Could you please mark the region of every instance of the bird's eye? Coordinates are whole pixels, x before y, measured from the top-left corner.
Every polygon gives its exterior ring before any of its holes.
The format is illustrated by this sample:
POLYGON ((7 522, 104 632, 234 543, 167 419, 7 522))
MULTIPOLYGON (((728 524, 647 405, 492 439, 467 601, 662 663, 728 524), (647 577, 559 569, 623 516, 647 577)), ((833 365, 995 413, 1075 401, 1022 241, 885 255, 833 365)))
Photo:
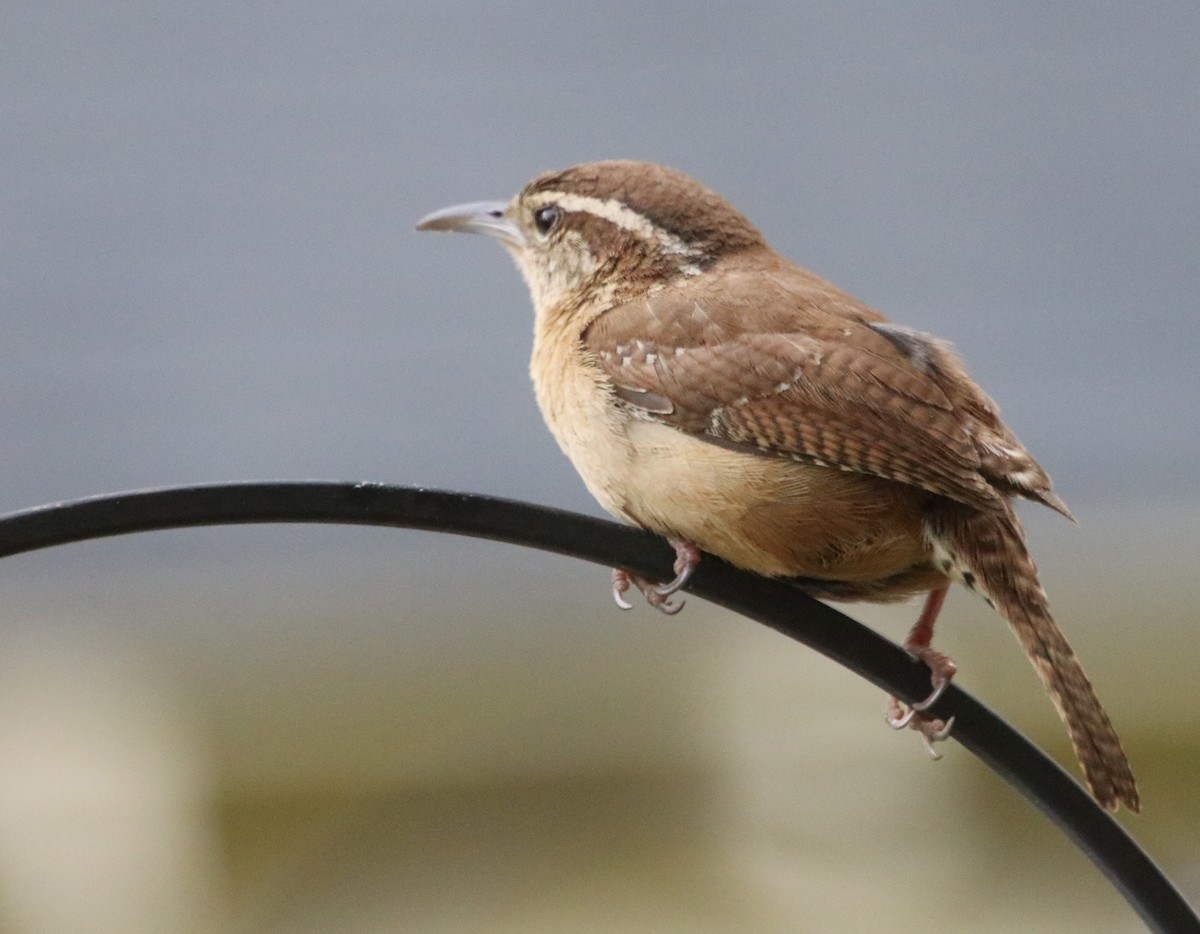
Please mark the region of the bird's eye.
POLYGON ((533 216, 534 224, 538 232, 544 236, 549 234, 561 221, 562 212, 558 205, 548 204, 537 209, 533 216))

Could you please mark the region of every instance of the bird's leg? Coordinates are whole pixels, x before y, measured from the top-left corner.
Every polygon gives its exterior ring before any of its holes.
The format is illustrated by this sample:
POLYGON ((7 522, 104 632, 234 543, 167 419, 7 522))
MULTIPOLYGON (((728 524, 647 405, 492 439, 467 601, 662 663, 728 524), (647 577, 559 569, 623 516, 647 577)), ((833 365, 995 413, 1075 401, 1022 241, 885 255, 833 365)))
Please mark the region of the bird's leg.
POLYGON ((920 615, 905 640, 904 647, 914 658, 925 663, 933 673, 931 679, 934 689, 928 697, 913 706, 917 711, 923 711, 937 701, 957 671, 955 663, 946 655, 933 649, 931 645, 936 621, 948 593, 949 583, 930 592, 920 615))
POLYGON ((631 609, 632 605, 624 598, 624 594, 634 585, 638 588, 651 606, 668 615, 674 615, 683 608, 684 600, 674 603, 670 599, 686 584, 700 560, 700 552, 692 543, 679 539, 668 539, 676 553, 674 568, 677 577, 665 584, 636 575, 622 568, 615 568, 612 574, 613 596, 620 609, 631 609))
POLYGON ((937 617, 945 600, 949 587, 948 583, 929 593, 921 613, 904 642, 904 648, 915 659, 923 662, 930 668, 933 690, 929 696, 905 711, 900 701, 894 697, 889 699, 886 711, 887 722, 895 729, 912 728, 920 733, 932 758, 941 758, 932 744, 945 739, 949 734, 954 720, 945 721, 925 717, 921 712, 933 705, 940 697, 957 671, 955 663, 946 655, 933 649, 931 644, 937 617))

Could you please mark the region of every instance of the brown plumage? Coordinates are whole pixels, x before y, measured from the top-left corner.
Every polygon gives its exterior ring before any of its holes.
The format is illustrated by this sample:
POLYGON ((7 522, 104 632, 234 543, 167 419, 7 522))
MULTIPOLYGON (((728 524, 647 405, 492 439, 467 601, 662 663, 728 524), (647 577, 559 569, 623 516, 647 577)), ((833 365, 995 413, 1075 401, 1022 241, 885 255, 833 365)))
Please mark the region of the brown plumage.
POLYGON ((926 517, 930 535, 954 564, 956 578, 973 573, 972 588, 981 593, 1007 621, 1043 683, 1068 730, 1076 754, 1095 797, 1108 810, 1122 804, 1136 812, 1140 806, 1135 782, 1117 735, 1084 670, 1052 616, 1035 565, 1026 548, 1023 530, 1009 504, 1002 515, 986 515, 944 500, 935 504, 926 517))
MULTIPOLYGON (((802 578, 814 594, 837 599, 893 600, 958 581, 984 596, 1011 625, 1065 722, 1093 793, 1106 808, 1139 808, 1135 784, 1116 734, 1050 612, 1010 500, 1018 495, 1069 515, 1046 474, 1002 422, 999 412, 943 341, 888 323, 880 314, 773 252, 753 225, 714 193, 674 170, 645 163, 609 162, 584 165, 535 178, 510 204, 472 205, 431 215, 421 227, 491 233, 509 246, 530 287, 536 311, 532 373, 540 406, 552 431, 599 502, 618 517, 671 538, 679 550, 681 578, 666 587, 617 575, 622 590, 631 580, 661 606, 691 570, 691 544, 762 575, 802 578)), ((945 681, 954 673, 928 645, 938 601, 927 611, 929 629, 910 646, 945 681)))

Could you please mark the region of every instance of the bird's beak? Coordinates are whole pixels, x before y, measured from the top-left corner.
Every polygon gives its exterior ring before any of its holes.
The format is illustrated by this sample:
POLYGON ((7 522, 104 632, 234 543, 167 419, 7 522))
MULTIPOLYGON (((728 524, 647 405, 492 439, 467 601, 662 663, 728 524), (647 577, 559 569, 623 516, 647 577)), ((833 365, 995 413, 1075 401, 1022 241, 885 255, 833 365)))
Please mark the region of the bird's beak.
POLYGON ((493 237, 512 247, 521 248, 527 244, 520 227, 505 214, 508 206, 505 202, 477 202, 445 208, 434 212, 421 219, 415 228, 420 231, 440 231, 482 234, 493 237))

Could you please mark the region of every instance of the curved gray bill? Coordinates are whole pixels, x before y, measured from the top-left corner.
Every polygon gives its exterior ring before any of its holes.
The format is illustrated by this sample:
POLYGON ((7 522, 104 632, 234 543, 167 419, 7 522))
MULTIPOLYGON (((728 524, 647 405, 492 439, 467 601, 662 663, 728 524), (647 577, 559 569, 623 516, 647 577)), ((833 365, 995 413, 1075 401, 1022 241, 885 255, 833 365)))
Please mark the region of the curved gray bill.
POLYGON ((508 204, 498 201, 488 202, 477 202, 449 207, 434 212, 421 219, 415 227, 420 231, 439 231, 482 234, 496 238, 512 246, 523 247, 526 241, 519 227, 504 214, 508 204))

